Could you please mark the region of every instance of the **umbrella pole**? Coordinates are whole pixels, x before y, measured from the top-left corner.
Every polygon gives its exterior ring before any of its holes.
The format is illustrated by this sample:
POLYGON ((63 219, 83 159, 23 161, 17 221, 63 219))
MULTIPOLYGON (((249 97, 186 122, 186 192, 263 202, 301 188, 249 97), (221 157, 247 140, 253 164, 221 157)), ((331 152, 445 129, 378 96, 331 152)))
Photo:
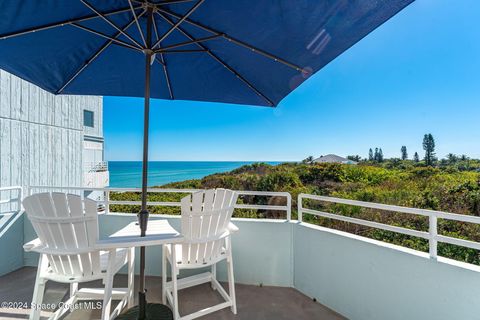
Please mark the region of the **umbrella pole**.
MULTIPOLYGON (((138 215, 138 221, 141 232, 140 236, 145 238, 149 214, 147 207, 148 153, 149 131, 149 124, 151 65, 154 54, 152 48, 153 7, 148 5, 147 13, 146 49, 143 50, 145 57, 145 84, 144 107, 144 132, 143 151, 142 184, 141 209, 138 215)), ((146 299, 145 278, 145 248, 143 245, 140 249, 140 279, 138 297, 139 303, 138 307, 134 307, 116 317, 116 320, 135 319, 143 320, 146 319, 154 319, 169 320, 174 318, 172 312, 166 305, 155 303, 147 303, 146 299)))
MULTIPOLYGON (((149 119, 150 97, 150 84, 151 68, 152 50, 145 50, 145 85, 144 108, 144 130, 143 153, 142 182, 141 210, 138 217, 141 231, 141 237, 145 236, 149 214, 147 207, 147 189, 148 167, 149 119)), ((142 320, 146 318, 146 306, 145 273, 145 248, 143 245, 140 249, 140 274, 139 297, 139 310, 138 319, 142 320)), ((151 47, 151 38, 152 20, 153 12, 151 6, 147 12, 147 33, 146 37, 147 47, 151 47)))

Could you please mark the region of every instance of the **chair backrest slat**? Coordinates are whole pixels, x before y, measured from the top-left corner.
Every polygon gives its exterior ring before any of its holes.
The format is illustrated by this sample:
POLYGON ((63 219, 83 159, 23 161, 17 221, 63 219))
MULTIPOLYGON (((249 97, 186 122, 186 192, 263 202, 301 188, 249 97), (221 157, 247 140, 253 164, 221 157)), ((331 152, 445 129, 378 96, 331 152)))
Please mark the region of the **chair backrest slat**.
POLYGON ((101 273, 100 260, 100 252, 93 247, 98 239, 98 231, 97 208, 95 201, 88 199, 82 199, 79 195, 59 193, 43 193, 35 194, 25 198, 23 202, 26 212, 43 245, 47 247, 53 253, 47 255, 52 271, 66 276, 86 276, 101 273), (70 250, 83 252, 79 253, 64 254, 70 250), (55 254, 56 249, 59 253, 55 254))
MULTIPOLYGON (((191 239, 198 240, 200 237, 200 232, 202 221, 202 217, 201 213, 203 201, 204 193, 202 192, 197 192, 192 195, 192 199, 191 206, 192 210, 190 214, 191 223, 190 234, 189 238, 191 239)), ((190 245, 188 261, 197 261, 198 257, 198 251, 199 245, 195 243, 190 245)))
POLYGON ((182 216, 182 233, 186 239, 182 246, 182 263, 187 264, 201 264, 206 263, 219 257, 222 248, 224 244, 224 239, 216 240, 208 240, 219 236, 225 232, 232 215, 234 206, 237 198, 236 193, 230 190, 220 189, 212 189, 195 193, 186 197, 181 200, 182 216))
MULTIPOLYGON (((191 196, 187 196, 181 199, 181 210, 182 214, 181 225, 182 234, 190 236, 191 234, 191 219, 184 219, 183 216, 185 215, 189 215, 191 212, 191 196)), ((190 246, 186 244, 182 246, 182 263, 186 264, 187 262, 188 264, 189 252, 190 246)))
MULTIPOLYGON (((211 230, 211 224, 213 216, 207 213, 211 212, 213 209, 215 194, 215 189, 210 189, 205 191, 204 196, 203 211, 205 214, 202 219, 202 224, 200 232, 200 238, 209 238, 212 232, 213 234, 213 230, 211 230)), ((201 243, 198 248, 199 256, 203 256, 205 260, 209 260, 211 250, 207 252, 209 243, 201 243)))
MULTIPOLYGON (((56 209, 53 203, 53 199, 49 193, 42 193, 37 196, 39 207, 38 213, 42 216, 52 218, 52 222, 54 220, 53 218, 57 216, 56 209)), ((61 249, 66 249, 66 244, 63 237, 63 233, 61 227, 58 223, 48 223, 47 221, 46 225, 50 235, 49 240, 50 240, 49 244, 52 248, 61 249)), ((61 273, 66 274, 70 274, 71 272, 70 264, 69 260, 67 256, 57 256, 53 257, 53 261, 56 265, 57 270, 61 273)))
MULTIPOLYGON (((77 243, 77 248, 88 248, 89 244, 87 232, 87 227, 84 221, 73 223, 73 229, 77 243)), ((83 217, 84 215, 83 202, 80 196, 69 194, 67 196, 71 217, 83 217)), ((81 269, 84 274, 93 274, 93 270, 89 253, 84 253, 79 255, 81 265, 81 269)))

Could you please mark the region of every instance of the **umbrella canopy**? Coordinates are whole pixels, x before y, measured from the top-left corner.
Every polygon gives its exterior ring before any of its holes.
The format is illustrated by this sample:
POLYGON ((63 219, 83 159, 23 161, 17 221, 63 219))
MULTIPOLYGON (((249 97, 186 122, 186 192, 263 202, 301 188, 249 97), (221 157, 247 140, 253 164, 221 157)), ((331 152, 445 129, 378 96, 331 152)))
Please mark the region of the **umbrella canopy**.
MULTIPOLYGON (((5 0, 0 2, 0 67, 54 94, 100 95, 145 97, 143 169, 142 176, 142 209, 139 215, 141 235, 145 235, 148 220, 147 201, 149 98, 194 100, 268 106, 275 106, 287 95, 310 76, 413 1, 409 0, 264 0, 257 1, 245 0, 56 0, 31 1, 5 0)), ((144 319, 146 312, 144 284, 145 248, 141 247, 140 263, 139 318, 144 319)))
MULTIPOLYGON (((266 106, 275 106, 303 81, 402 9, 414 0, 342 0, 338 1, 316 0, 263 0, 259 1, 239 0, 232 1, 218 0, 149 0, 156 3, 153 16, 153 41, 156 54, 152 69, 151 98, 192 100, 233 103, 266 106)), ((144 97, 144 54, 147 18, 146 5, 138 0, 52 0, 21 2, 15 0, 4 0, 0 5, 0 67, 54 94, 71 94, 144 97)))

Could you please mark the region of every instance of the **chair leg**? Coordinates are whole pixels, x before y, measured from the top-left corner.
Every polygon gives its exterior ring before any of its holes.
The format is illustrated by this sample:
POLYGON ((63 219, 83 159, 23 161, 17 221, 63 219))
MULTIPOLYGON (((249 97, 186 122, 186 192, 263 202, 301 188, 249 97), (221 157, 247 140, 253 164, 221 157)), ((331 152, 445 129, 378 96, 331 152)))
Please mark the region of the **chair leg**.
POLYGON ((216 281, 216 274, 217 276, 216 268, 216 264, 213 264, 211 267, 211 272, 212 276, 211 287, 213 290, 216 290, 216 288, 214 284, 214 278, 216 281))
POLYGON ((236 298, 235 291, 233 264, 232 253, 230 249, 229 251, 227 260, 228 276, 229 294, 232 301, 232 303, 231 310, 233 314, 237 314, 236 298))
POLYGON ((29 318, 31 320, 40 320, 41 306, 43 299, 45 288, 46 280, 42 278, 42 275, 48 267, 48 261, 46 257, 42 253, 39 258, 39 262, 37 272, 36 278, 33 295, 31 308, 32 308, 29 318))
POLYGON ((127 279, 128 283, 127 287, 128 289, 128 299, 127 297, 128 304, 128 308, 130 308, 134 306, 134 280, 135 258, 135 248, 133 247, 129 249, 128 250, 128 275, 127 279))
POLYGON ((74 296, 78 290, 78 283, 74 282, 76 283, 70 283, 70 298, 74 296))
POLYGON ((105 281, 104 296, 102 310, 102 315, 101 320, 110 320, 110 313, 112 298, 112 293, 114 273, 114 269, 116 254, 116 249, 114 249, 109 251, 108 264, 105 281))
POLYGON ((166 298, 167 275, 167 266, 166 249, 166 245, 162 245, 162 303, 165 304, 167 303, 166 298))
POLYGON ((176 264, 177 259, 176 258, 175 245, 172 245, 171 269, 172 277, 172 288, 173 306, 174 320, 178 320, 180 317, 178 309, 178 296, 177 275, 177 262, 176 264))

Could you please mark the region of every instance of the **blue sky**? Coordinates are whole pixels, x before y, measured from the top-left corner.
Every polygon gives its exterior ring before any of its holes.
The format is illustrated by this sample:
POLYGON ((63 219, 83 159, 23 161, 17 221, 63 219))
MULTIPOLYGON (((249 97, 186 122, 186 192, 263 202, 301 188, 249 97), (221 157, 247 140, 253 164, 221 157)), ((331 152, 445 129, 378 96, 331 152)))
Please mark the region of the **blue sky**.
MULTIPOLYGON (((480 0, 419 0, 373 32, 312 77, 282 101, 276 109, 211 103, 154 100, 151 106, 150 160, 247 160, 296 161, 311 155, 333 153, 344 156, 352 154, 366 156, 370 147, 382 147, 385 157, 399 157, 401 145, 406 145, 411 157, 415 151, 422 155, 422 139, 424 133, 432 133, 436 140, 438 157, 442 157, 451 152, 480 158, 480 19, 480 0)), ((107 160, 142 160, 143 99, 104 97, 104 131, 107 160)))

